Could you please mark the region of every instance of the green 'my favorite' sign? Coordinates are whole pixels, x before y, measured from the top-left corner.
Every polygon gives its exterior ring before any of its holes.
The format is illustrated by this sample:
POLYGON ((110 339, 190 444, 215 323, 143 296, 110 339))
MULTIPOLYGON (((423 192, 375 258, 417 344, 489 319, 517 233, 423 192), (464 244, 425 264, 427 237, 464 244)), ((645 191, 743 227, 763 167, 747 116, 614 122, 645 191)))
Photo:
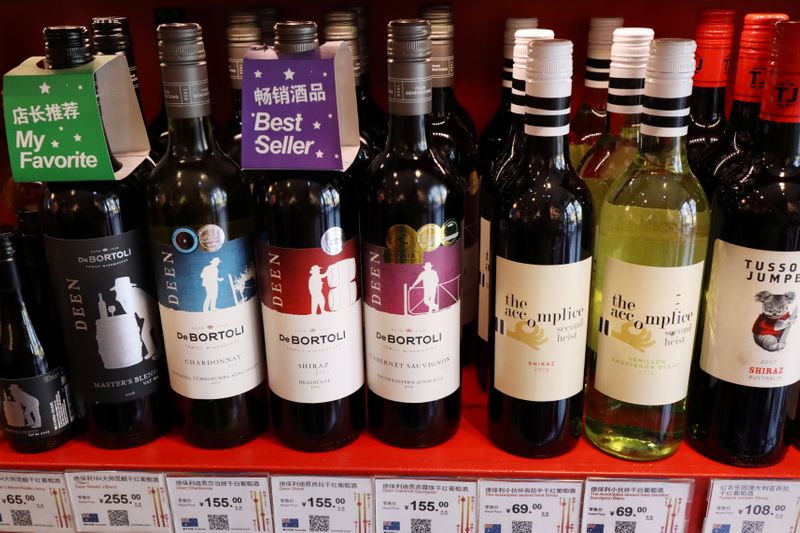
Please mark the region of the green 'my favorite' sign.
POLYGON ((120 179, 128 175, 147 155, 149 146, 141 113, 123 56, 100 56, 90 63, 70 69, 48 70, 42 68, 42 57, 30 58, 4 76, 3 104, 8 146, 13 177, 16 182, 47 181, 91 181, 120 179), (111 165, 110 150, 123 166, 115 173, 111 165))

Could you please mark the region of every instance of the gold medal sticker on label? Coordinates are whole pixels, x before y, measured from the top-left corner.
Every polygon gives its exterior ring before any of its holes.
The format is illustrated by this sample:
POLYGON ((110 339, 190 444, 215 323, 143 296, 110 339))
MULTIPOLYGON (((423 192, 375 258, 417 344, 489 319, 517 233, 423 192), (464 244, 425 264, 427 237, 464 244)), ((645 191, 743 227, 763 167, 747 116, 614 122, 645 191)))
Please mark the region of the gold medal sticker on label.
POLYGON ((200 247, 206 251, 210 252, 214 252, 222 248, 225 242, 225 232, 220 226, 213 224, 207 224, 200 228, 197 233, 199 240, 200 247))
POLYGON ((419 246, 423 252, 431 252, 437 249, 442 244, 444 232, 442 228, 435 224, 426 224, 417 231, 417 237, 419 246))
POLYGON ((446 246, 450 246, 456 242, 460 234, 459 225, 458 221, 451 219, 444 223, 442 227, 444 236, 442 244, 446 246))
POLYGON ((386 239, 387 249, 384 255, 387 262, 398 263, 420 263, 422 260, 422 252, 419 245, 417 233, 412 227, 402 224, 398 224, 389 228, 386 239))

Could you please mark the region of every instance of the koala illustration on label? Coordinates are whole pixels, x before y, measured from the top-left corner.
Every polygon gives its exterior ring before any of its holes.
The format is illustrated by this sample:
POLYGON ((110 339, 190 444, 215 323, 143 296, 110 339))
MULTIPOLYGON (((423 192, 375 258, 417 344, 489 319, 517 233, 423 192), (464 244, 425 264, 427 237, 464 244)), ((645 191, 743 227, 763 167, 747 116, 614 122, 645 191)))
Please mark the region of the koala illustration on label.
POLYGON ((770 352, 779 351, 786 347, 786 339, 790 329, 797 319, 797 305, 790 313, 789 306, 795 299, 795 293, 791 291, 781 294, 774 294, 768 291, 760 291, 755 296, 756 301, 762 302, 762 312, 755 321, 752 330, 755 343, 762 348, 770 352))

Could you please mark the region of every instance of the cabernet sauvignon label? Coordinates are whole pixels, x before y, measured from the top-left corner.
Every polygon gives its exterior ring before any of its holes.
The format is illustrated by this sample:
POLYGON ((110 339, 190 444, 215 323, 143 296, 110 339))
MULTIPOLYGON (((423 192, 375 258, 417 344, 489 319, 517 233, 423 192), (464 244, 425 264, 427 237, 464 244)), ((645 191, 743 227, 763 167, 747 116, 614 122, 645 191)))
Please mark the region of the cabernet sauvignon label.
POLYGON ((438 400, 455 392, 460 387, 460 319, 461 245, 458 222, 451 220, 442 225, 427 224, 416 230, 406 225, 394 225, 387 234, 387 248, 368 243, 363 244, 363 257, 365 297, 365 331, 367 358, 367 377, 369 388, 381 397, 397 402, 418 403, 438 400))
POLYGON ((182 227, 172 231, 171 243, 151 242, 171 387, 180 395, 194 399, 220 399, 244 393, 258 386, 263 380, 265 369, 259 324, 260 320, 251 240, 246 237, 230 240, 221 226, 210 224, 198 228, 182 227))
POLYGON ((599 328, 595 385, 598 391, 614 399, 640 405, 662 405, 674 403, 686 397, 703 271, 703 261, 688 266, 670 267, 655 267, 632 264, 608 257, 606 261, 600 322, 594 326, 599 328))
POLYGON ((491 261, 490 250, 491 224, 489 220, 481 217, 480 222, 479 266, 478 305, 478 335, 484 341, 488 342, 489 335, 490 311, 491 261))
POLYGON ((28 378, 14 379, 0 379, 0 402, 2 402, 2 414, 0 414, 0 423, 2 430, 7 436, 19 440, 33 440, 52 437, 66 431, 75 417, 70 388, 65 369, 60 367, 46 374, 28 378))
POLYGON ((325 232, 320 248, 284 248, 257 243, 259 269, 258 273, 269 373, 269 388, 281 398, 300 403, 318 403, 334 401, 350 395, 364 385, 364 375, 360 281, 357 262, 358 252, 357 239, 344 240, 342 229, 334 227, 325 232))
POLYGON ((144 229, 139 228, 120 235, 91 239, 61 239, 45 236, 45 243, 53 286, 74 378, 80 396, 88 402, 114 403, 141 398, 158 390, 162 386, 161 376, 164 360, 161 326, 152 287, 144 229))
POLYGON ((559 265, 533 265, 516 262, 498 256, 495 313, 497 324, 495 339, 494 387, 509 396, 529 401, 545 402, 561 400, 575 395, 583 389, 586 340, 589 320, 588 312, 591 269, 591 257, 576 263, 559 265))
POLYGON ((743 386, 766 388, 789 386, 800 380, 800 331, 795 331, 798 312, 797 298, 800 293, 800 251, 788 252, 767 251, 742 247, 717 239, 714 244, 713 261, 707 295, 707 302, 700 363, 702 369, 716 378, 743 386))

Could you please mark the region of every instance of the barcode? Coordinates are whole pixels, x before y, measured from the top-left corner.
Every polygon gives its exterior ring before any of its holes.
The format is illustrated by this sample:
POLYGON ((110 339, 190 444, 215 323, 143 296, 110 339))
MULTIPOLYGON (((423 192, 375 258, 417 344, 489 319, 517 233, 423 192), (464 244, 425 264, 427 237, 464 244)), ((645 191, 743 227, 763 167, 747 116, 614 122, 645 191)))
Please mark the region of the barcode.
POLYGON ((431 519, 425 519, 411 518, 411 533, 431 533, 431 519))
POLYGON ((108 510, 109 524, 110 526, 119 527, 130 527, 128 512, 127 510, 108 510))
POLYGON ((615 521, 615 533, 636 533, 636 522, 630 521, 615 521))
POLYGON ((13 526, 16 526, 20 527, 24 526, 31 527, 33 526, 31 514, 30 510, 11 510, 11 514, 12 522, 13 526))
POLYGON ((309 531, 313 533, 328 533, 330 530, 330 517, 326 515, 309 515, 309 531))
POLYGON ((532 521, 512 521, 512 533, 532 533, 532 521))
POLYGON ((208 514, 207 518, 209 526, 208 527, 209 530, 222 531, 229 531, 229 519, 228 515, 222 514, 208 514))
POLYGON ((764 521, 743 521, 742 526, 741 533, 764 533, 764 521))

